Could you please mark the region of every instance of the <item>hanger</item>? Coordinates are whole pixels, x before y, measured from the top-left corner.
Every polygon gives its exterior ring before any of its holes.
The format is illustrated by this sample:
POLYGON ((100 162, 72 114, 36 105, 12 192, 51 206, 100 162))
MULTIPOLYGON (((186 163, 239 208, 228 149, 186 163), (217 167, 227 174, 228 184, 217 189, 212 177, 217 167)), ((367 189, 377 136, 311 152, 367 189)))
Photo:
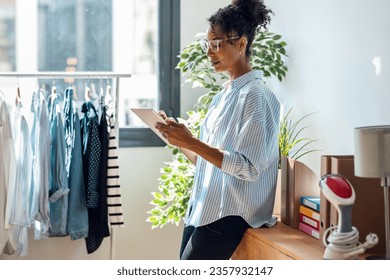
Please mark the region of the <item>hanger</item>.
POLYGON ((15 105, 17 105, 21 103, 21 96, 20 91, 19 80, 17 76, 17 81, 16 92, 15 105))
POLYGON ((105 104, 106 106, 110 106, 110 105, 112 101, 111 90, 111 86, 109 80, 110 79, 107 79, 107 83, 105 97, 105 104))
POLYGON ((39 72, 37 72, 37 81, 36 79, 37 84, 37 88, 39 91, 40 87, 39 79, 40 81, 39 72))
MULTIPOLYGON (((71 88, 73 91, 72 99, 75 100, 79 99, 78 98, 76 88, 74 83, 74 79, 72 84, 72 80, 70 79, 68 79, 68 88, 71 88)), ((87 87, 87 83, 85 83, 86 88, 87 87)), ((86 100, 87 102, 87 99, 86 100)))
POLYGON ((109 79, 107 79, 106 93, 106 97, 110 96, 112 99, 111 92, 111 87, 109 79))
POLYGON ((90 83, 90 100, 92 101, 96 101, 98 98, 98 94, 96 92, 96 87, 95 83, 91 82, 93 83, 90 83))
POLYGON ((99 99, 99 103, 100 107, 104 106, 105 105, 104 103, 105 95, 104 97, 103 82, 101 78, 100 80, 100 84, 99 99))
POLYGON ((86 102, 90 102, 91 100, 91 90, 88 84, 89 81, 88 79, 88 82, 85 83, 85 90, 84 97, 86 102))
POLYGON ((55 79, 53 79, 53 82, 51 90, 51 96, 50 94, 51 98, 52 103, 53 101, 57 96, 57 91, 55 83, 55 79))
POLYGON ((73 90, 73 100, 76 101, 78 100, 77 89, 75 86, 75 84, 71 84, 73 85, 71 86, 73 90))

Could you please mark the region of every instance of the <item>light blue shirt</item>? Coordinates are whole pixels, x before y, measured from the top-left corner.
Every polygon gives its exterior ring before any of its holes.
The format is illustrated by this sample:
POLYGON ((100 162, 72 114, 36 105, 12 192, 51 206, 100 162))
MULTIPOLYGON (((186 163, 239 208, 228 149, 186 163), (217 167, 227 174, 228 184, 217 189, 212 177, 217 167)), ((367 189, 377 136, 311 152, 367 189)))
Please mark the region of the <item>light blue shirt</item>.
POLYGON ((31 104, 31 111, 33 114, 33 120, 31 134, 31 142, 33 154, 33 174, 30 198, 30 207, 31 205, 30 215, 31 219, 34 224, 35 240, 45 239, 48 237, 50 225, 50 214, 49 197, 50 167, 51 153, 50 144, 51 135, 50 137, 49 117, 46 102, 42 90, 36 90, 33 94, 31 104))
POLYGON ((223 150, 224 154, 221 170, 198 155, 193 187, 186 218, 186 225, 200 226, 208 224, 227 216, 234 215, 243 217, 251 227, 270 226, 275 225, 275 219, 272 215, 276 186, 279 154, 278 143, 278 138, 280 115, 280 103, 271 91, 267 88, 262 80, 262 72, 258 70, 253 70, 228 83, 223 90, 214 97, 207 114, 201 127, 200 140, 216 148, 223 150))

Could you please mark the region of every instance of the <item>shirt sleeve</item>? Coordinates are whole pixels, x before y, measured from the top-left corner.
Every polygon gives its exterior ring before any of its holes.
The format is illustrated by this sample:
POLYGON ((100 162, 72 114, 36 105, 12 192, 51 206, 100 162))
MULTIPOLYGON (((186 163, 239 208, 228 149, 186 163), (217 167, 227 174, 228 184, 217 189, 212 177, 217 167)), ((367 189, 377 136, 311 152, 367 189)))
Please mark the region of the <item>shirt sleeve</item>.
POLYGON ((233 151, 229 151, 225 150, 221 170, 226 173, 247 181, 254 181, 258 180, 262 170, 266 169, 269 165, 270 161, 270 155, 274 149, 277 149, 277 123, 271 122, 267 123, 268 118, 266 114, 278 114, 278 110, 269 105, 261 93, 253 91, 247 95, 243 109, 242 119, 240 125, 240 130, 237 136, 233 151))
POLYGON ((221 170, 226 173, 247 181, 254 181, 258 180, 261 171, 268 167, 266 154, 264 145, 264 135, 260 132, 262 132, 258 125, 254 124, 248 126, 248 128, 238 136, 238 143, 235 151, 224 151, 224 153, 221 170))

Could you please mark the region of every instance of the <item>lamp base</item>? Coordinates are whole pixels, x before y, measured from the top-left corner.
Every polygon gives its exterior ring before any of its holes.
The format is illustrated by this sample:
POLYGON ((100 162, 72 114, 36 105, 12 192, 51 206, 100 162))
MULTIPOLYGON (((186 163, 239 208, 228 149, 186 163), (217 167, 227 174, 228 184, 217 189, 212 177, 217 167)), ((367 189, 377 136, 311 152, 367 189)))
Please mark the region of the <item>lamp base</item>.
POLYGON ((377 254, 375 255, 370 255, 365 258, 367 260, 386 260, 386 255, 384 254, 377 254))

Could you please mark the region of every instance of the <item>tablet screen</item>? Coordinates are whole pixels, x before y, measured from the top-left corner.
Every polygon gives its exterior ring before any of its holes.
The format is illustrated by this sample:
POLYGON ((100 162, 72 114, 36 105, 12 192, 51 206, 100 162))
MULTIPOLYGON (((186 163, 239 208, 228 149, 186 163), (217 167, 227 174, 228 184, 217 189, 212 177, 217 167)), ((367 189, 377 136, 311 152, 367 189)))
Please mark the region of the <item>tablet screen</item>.
POLYGON ((150 128, 166 143, 169 145, 169 144, 168 140, 163 137, 159 130, 155 128, 155 124, 159 122, 162 123, 167 124, 164 120, 156 111, 151 108, 131 108, 132 111, 150 128))

